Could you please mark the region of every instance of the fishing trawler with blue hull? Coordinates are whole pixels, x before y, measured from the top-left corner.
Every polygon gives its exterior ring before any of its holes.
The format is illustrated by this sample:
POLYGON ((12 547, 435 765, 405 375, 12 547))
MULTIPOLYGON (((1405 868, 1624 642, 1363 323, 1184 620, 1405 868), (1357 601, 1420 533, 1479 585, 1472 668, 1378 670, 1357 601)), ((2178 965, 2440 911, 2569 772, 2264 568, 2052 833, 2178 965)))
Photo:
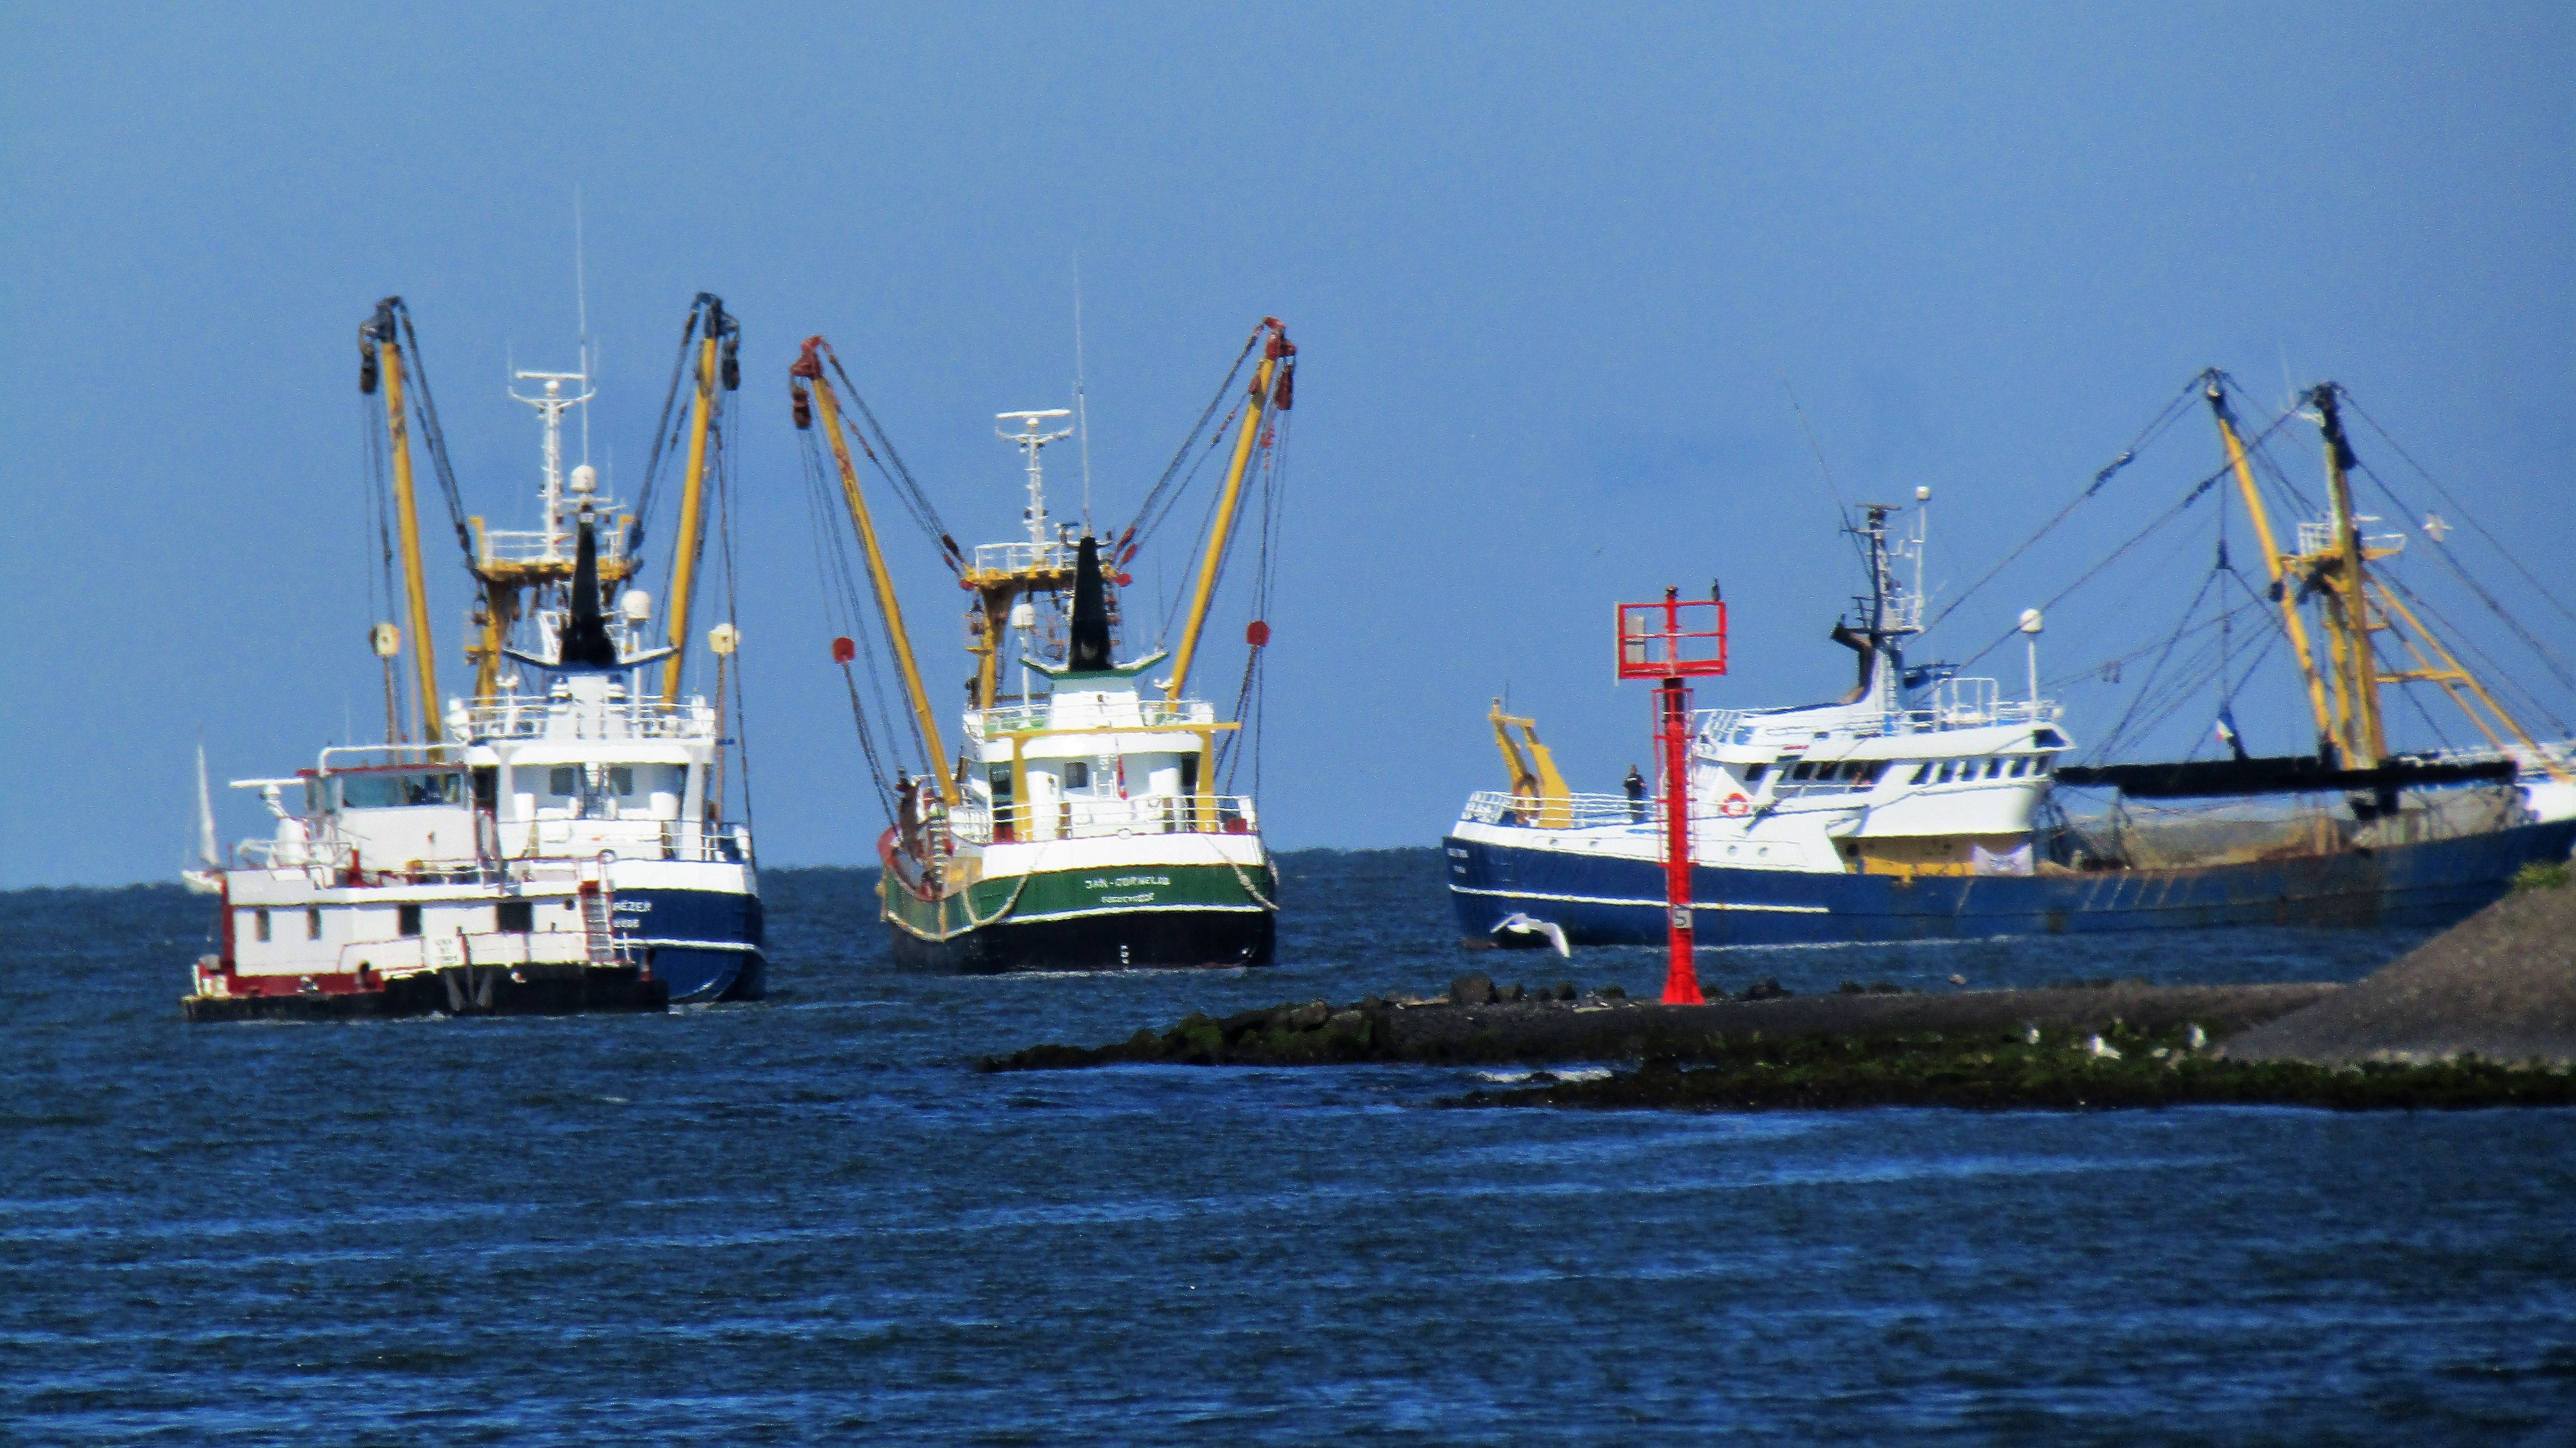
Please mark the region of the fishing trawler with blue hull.
MULTIPOLYGON (((1265 966, 1274 958, 1278 881, 1251 796, 1225 790, 1227 741, 1244 727, 1187 690, 1239 515, 1271 516, 1279 430, 1293 401, 1293 348, 1276 319, 1263 319, 1217 394, 1236 398, 1241 421, 1223 483, 1212 504, 1195 590, 1174 647, 1118 658, 1116 601, 1128 561, 1177 493, 1159 485, 1129 527, 1107 540, 1049 517, 1040 452, 1077 430, 1049 428, 1065 409, 998 414, 1018 430, 997 433, 1025 456, 1025 538, 957 549, 881 434, 872 442, 851 427, 843 396, 874 426, 826 343, 813 338, 791 372, 793 414, 809 441, 809 480, 852 518, 877 616, 910 718, 869 720, 855 675, 849 688, 863 748, 874 767, 907 727, 917 750, 911 769, 877 777, 893 818, 878 840, 880 909, 894 960, 905 967, 958 972, 1265 966), (856 470, 855 452, 867 454, 945 552, 968 593, 967 650, 974 660, 960 750, 950 756, 914 657, 856 470), (1012 642, 1019 644, 1018 691, 1005 695, 1012 642), (1263 494, 1258 508, 1244 507, 1248 482, 1263 494), (1235 388, 1246 365, 1254 372, 1247 392, 1235 388)), ((1250 622, 1242 698, 1254 698, 1269 625, 1250 622)), ((1173 467, 1215 451, 1196 446, 1219 407, 1212 403, 1173 467)), ((860 649, 843 636, 834 655, 849 670, 860 649)), ((1267 550, 1255 567, 1267 593, 1267 550)), ((853 584, 850 611, 865 607, 853 584)))
MULTIPOLYGON (((680 693, 694 568, 721 400, 734 381, 737 328, 715 297, 698 298, 683 346, 697 361, 666 639, 654 641, 652 599, 633 586, 641 518, 604 495, 590 465, 563 468, 563 416, 590 401, 588 372, 517 372, 542 423, 541 527, 521 533, 456 516, 477 590, 474 693, 404 723, 398 686, 403 630, 379 623, 371 635, 385 669, 388 743, 329 747, 294 777, 235 781, 260 791, 275 830, 189 876, 192 887, 220 895, 219 951, 198 961, 186 1010, 193 1020, 661 1009, 673 1001, 756 1000, 765 992, 764 928, 749 831, 727 817, 727 684, 738 633, 728 621, 708 633, 717 678, 713 697, 680 693)), ((411 474, 409 432, 421 431, 453 505, 453 487, 406 311, 392 298, 362 330, 361 390, 385 394, 381 455, 393 465, 386 510, 399 529, 409 613, 413 699, 438 698, 411 474)))
MULTIPOLYGON (((1920 506, 1912 537, 1890 537, 1895 505, 1866 505, 1861 525, 1870 574, 1859 626, 1838 622, 1832 638, 1858 653, 1859 685, 1846 701, 1802 707, 1710 710, 1693 715, 1688 787, 1691 919, 1700 945, 1826 945, 2237 925, 2438 926, 2496 900, 2525 865, 2566 861, 2576 843, 2576 780, 2569 742, 2533 740, 2370 566, 2402 547, 2402 535, 2363 535, 2346 473, 2354 464, 2330 383, 2305 398, 2326 432, 2329 517, 2301 525, 2296 551, 2277 549, 2244 442, 2214 372, 2201 378, 2236 480, 2274 583, 2247 608, 2272 615, 2302 668, 2319 733, 2316 755, 2099 766, 2065 764, 2077 747, 2059 703, 2040 697, 2035 648, 2026 698, 1945 665, 1908 666, 1903 645, 1922 630, 1920 506), (2399 753, 2387 748, 2377 702, 2382 684, 2436 683, 2471 713, 2490 748, 2399 753), (2241 818, 2137 821, 2127 801, 2255 801, 2241 818), (2115 788, 2123 802, 2100 819, 2070 819, 2054 796, 2072 788, 2115 788), (2380 661, 2381 639, 2405 649, 2413 668, 2380 661), (2307 614, 2316 614, 2327 648, 2310 648, 2307 614), (1895 565, 1910 553, 1916 567, 1910 589, 1895 565)), ((1508 946, 1662 943, 1668 927, 1663 798, 1573 794, 1528 720, 1502 714, 1492 718, 1513 787, 1475 795, 1443 842, 1452 901, 1468 941, 1508 946)), ((2035 636, 2041 619, 2028 611, 2019 628, 2035 636)))

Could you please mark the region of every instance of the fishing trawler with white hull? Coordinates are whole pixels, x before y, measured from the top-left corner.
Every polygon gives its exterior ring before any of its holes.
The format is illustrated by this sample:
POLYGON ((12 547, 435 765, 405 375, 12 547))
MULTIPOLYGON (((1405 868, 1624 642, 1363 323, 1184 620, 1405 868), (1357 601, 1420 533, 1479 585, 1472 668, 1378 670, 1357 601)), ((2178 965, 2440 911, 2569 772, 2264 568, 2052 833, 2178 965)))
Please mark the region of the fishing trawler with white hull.
POLYGON ((220 950, 198 962, 186 1009, 192 1020, 663 1009, 671 1001, 760 998, 764 990, 763 925, 749 830, 726 816, 728 661, 739 635, 729 621, 709 632, 717 678, 713 697, 680 693, 710 459, 721 449, 721 402, 736 380, 737 326, 714 296, 700 296, 682 345, 696 362, 666 638, 652 640, 653 601, 633 584, 645 507, 628 510, 604 495, 591 466, 563 467, 563 415, 589 402, 588 373, 519 373, 544 429, 540 527, 527 533, 489 530, 454 507, 455 493, 406 310, 394 297, 361 330, 361 390, 384 393, 383 442, 405 574, 418 734, 403 727, 396 683, 402 631, 382 623, 372 632, 387 677, 388 743, 329 747, 296 776, 234 782, 260 791, 276 828, 191 882, 220 894, 220 950), (439 708, 408 441, 415 426, 425 437, 478 587, 474 693, 439 708))
MULTIPOLYGON (((2576 777, 2569 740, 2536 741, 2423 624, 2407 590, 2372 566, 2402 547, 2403 537, 2362 533, 2333 383, 2301 399, 2326 433, 2327 519, 2301 525, 2295 550, 2277 548, 2249 452, 2214 371, 2196 379, 2215 417, 2226 459, 2167 518, 2227 480, 2236 483, 2269 573, 2245 587, 2238 614, 2276 629, 2301 667, 2317 733, 2313 756, 2250 757, 2229 720, 2223 687, 2262 653, 2218 647, 2219 728, 2234 758, 2080 767, 2062 706, 2042 696, 2034 647, 2026 697, 1947 665, 1909 666, 1904 645, 1924 630, 1920 524, 1910 540, 1890 535, 1895 505, 1864 506, 1868 576, 1860 624, 1837 623, 1832 638, 1858 653, 1859 686, 1842 702, 1788 708, 1707 710, 1693 716, 1688 787, 1691 919, 1701 945, 1811 945, 2250 924, 2386 925, 2450 923, 2500 896, 2522 866, 2566 860, 2576 839, 2576 777), (2438 684, 2488 739, 2486 749, 2391 750, 2377 703, 2382 684, 2438 684), (2129 801, 2294 800, 2241 819, 2135 820, 2129 801), (2070 818, 2057 792, 2094 786, 2120 790, 2122 801, 2097 819, 2070 818), (1910 551, 1917 567, 1911 588, 1895 564, 1910 551), (2412 668, 2378 658, 2402 646, 2412 668), (2327 647, 2310 647, 2310 615, 2327 647)), ((1497 709, 1493 719, 1513 787, 1474 795, 1444 842, 1452 901, 1470 944, 1652 944, 1667 938, 1662 798, 1573 794, 1529 724, 1497 709)), ((2042 621, 2031 609, 2019 629, 2035 636, 2042 621)), ((2218 569, 2229 569, 2222 517, 2218 569)))
MULTIPOLYGON (((1250 476, 1265 490, 1275 474, 1276 426, 1293 401, 1293 347, 1275 320, 1264 320, 1218 396, 1222 403, 1256 348, 1261 353, 1248 391, 1239 397, 1240 432, 1212 515, 1195 591, 1176 648, 1117 659, 1117 596, 1164 488, 1112 543, 1049 518, 1040 451, 1073 431, 1046 429, 1064 410, 1000 414, 1020 429, 999 434, 1025 453, 1027 538, 957 550, 882 438, 861 448, 905 495, 971 594, 967 647, 976 660, 960 750, 951 761, 913 656, 852 459, 852 428, 825 365, 849 387, 827 345, 811 340, 793 371, 799 428, 819 417, 870 580, 888 655, 901 676, 920 759, 935 763, 879 781, 891 797, 893 822, 879 840, 881 912, 896 960, 905 966, 967 972, 1267 965, 1273 957, 1278 886, 1251 795, 1219 792, 1229 738, 1242 728, 1186 689, 1250 476), (1002 693, 1012 641, 1020 645, 1018 693, 1002 693)), ((871 761, 896 721, 872 728, 854 677, 850 695, 871 761)), ((1254 697, 1268 624, 1250 623, 1244 697, 1254 697)), ((848 671, 860 650, 845 636, 834 653, 848 671)), ((809 472, 828 491, 819 454, 809 472)), ((1207 422, 1181 450, 1190 457, 1207 422)))

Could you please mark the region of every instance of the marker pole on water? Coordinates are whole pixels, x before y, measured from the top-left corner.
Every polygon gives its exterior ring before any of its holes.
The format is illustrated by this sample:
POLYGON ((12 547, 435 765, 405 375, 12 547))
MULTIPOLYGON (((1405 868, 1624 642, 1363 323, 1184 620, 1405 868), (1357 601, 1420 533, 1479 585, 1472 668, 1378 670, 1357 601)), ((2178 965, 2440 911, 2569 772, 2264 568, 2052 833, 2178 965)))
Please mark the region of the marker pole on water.
POLYGON ((1617 606, 1618 678, 1656 680, 1656 739, 1663 777, 1664 847, 1668 918, 1668 973, 1662 999, 1667 1004, 1703 1004, 1695 972, 1689 775, 1690 696, 1687 677, 1726 673, 1726 606, 1718 599, 1682 601, 1676 588, 1667 588, 1661 602, 1617 606))

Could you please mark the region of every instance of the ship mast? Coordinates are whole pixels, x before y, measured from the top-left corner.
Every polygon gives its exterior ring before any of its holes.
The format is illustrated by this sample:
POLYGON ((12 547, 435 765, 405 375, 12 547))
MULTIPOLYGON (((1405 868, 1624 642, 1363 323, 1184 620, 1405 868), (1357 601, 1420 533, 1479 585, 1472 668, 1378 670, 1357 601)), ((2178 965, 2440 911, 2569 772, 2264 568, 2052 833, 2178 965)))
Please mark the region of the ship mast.
POLYGON ((2321 752, 2335 734, 2325 690, 2302 618, 2296 590, 2285 582, 2285 558, 2278 547, 2240 435, 2215 372, 2205 375, 2204 395, 2211 408, 2263 556, 2271 584, 2270 591, 2281 611, 2285 631, 2292 645, 2309 698, 2321 752))
POLYGON ((2347 469, 2355 461, 2341 425, 2337 387, 2329 381, 2311 390, 2309 400, 2319 411, 2328 480, 2331 537, 2310 576, 2324 595, 2331 651, 2336 667, 2344 768, 2375 769, 2386 753, 2375 652, 2370 636, 2379 626, 2372 623, 2367 570, 2368 554, 2360 538, 2347 469))
POLYGON ((380 381, 384 400, 393 477, 394 499, 402 555, 410 635, 418 688, 417 709, 424 741, 434 746, 444 742, 437 696, 434 647, 422 564, 413 475, 403 389, 403 360, 394 315, 399 298, 381 301, 373 318, 361 328, 362 350, 371 348, 372 367, 362 367, 361 392, 375 391, 380 381))
POLYGON ((1264 415, 1272 399, 1272 383, 1284 358, 1292 358, 1296 352, 1276 318, 1264 318, 1263 328, 1269 333, 1263 357, 1250 384, 1243 419, 1198 576, 1188 620, 1180 642, 1171 679, 1165 686, 1166 699, 1177 700, 1182 696, 1230 539, 1246 469, 1256 441, 1262 437, 1264 415))
MULTIPOLYGON (((805 340, 800 357, 790 370, 799 427, 805 424, 803 403, 807 385, 820 408, 824 431, 839 471, 847 506, 862 544, 875 596, 901 670, 907 694, 923 732, 943 802, 952 807, 957 803, 956 785, 945 763, 945 749, 905 625, 897 592, 886 566, 843 431, 837 396, 824 377, 817 351, 828 351, 830 345, 817 336, 805 340)), ((1032 449, 1032 511, 1039 510, 1034 453, 1032 449)))

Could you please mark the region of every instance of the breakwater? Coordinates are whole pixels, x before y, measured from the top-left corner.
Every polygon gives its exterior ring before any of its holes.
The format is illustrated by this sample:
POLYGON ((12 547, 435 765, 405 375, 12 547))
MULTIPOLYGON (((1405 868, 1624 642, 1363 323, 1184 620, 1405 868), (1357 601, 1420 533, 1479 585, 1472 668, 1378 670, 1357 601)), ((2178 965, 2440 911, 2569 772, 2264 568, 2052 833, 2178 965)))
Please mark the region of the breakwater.
POLYGON ((1380 1063, 1533 1065, 1652 1060, 1694 1064, 1726 1060, 1749 1041, 1814 1037, 1862 1040, 2039 1030, 2047 1038, 2114 1030, 2199 1030, 2210 1039, 2288 1014, 2340 989, 2317 983, 2160 987, 2137 983, 1939 994, 1872 990, 1799 997, 1757 987, 1747 997, 1689 1007, 1632 1000, 1616 989, 1586 994, 1571 987, 1496 987, 1477 974, 1460 978, 1440 999, 1368 997, 1342 1006, 1319 1000, 1239 1012, 1220 1019, 1196 1013, 1163 1031, 1140 1030, 1126 1040, 1092 1048, 1044 1044, 980 1062, 986 1070, 1056 1069, 1129 1063, 1265 1066, 1380 1063))

